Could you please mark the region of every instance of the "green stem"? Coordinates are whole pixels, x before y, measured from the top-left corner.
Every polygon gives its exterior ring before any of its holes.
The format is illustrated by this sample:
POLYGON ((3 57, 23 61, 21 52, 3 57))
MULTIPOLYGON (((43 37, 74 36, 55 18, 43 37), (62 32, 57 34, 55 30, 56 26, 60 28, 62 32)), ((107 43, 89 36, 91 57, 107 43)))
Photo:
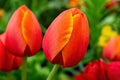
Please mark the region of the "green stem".
POLYGON ((55 64, 52 70, 47 78, 47 80, 53 80, 53 78, 57 72, 60 67, 60 65, 56 64, 55 64))
POLYGON ((12 80, 12 77, 11 72, 7 72, 8 78, 8 80, 12 80))
POLYGON ((27 80, 27 76, 26 78, 27 74, 26 72, 27 66, 27 57, 23 57, 23 61, 22 68, 22 80, 27 80))

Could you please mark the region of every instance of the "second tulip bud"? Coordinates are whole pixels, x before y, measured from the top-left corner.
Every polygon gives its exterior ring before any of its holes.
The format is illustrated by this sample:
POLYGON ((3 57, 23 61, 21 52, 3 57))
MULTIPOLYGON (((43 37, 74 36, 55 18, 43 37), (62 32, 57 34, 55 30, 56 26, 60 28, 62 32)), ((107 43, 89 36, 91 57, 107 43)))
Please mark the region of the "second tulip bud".
POLYGON ((88 46, 89 38, 89 28, 87 19, 84 13, 82 13, 79 9, 75 8, 74 8, 63 11, 53 22, 52 22, 45 34, 43 41, 42 47, 46 57, 48 60, 49 61, 54 64, 59 64, 63 66, 64 67, 70 67, 76 65, 84 56, 88 46))

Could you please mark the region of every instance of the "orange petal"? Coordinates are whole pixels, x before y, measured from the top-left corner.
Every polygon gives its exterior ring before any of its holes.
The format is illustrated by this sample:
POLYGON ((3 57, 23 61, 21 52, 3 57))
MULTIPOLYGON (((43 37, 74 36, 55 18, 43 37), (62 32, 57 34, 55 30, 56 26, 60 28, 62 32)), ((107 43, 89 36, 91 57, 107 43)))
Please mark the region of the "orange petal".
POLYGON ((54 59, 60 52, 65 46, 69 40, 70 37, 73 29, 73 23, 72 14, 69 10, 65 10, 67 11, 62 12, 51 24, 46 32, 45 36, 44 37, 42 46, 45 54, 47 58, 51 63, 54 59))
MULTIPOLYGON (((40 50, 42 39, 42 33, 38 22, 36 18, 33 13, 29 10, 27 10, 24 14, 24 16, 22 22, 22 34, 24 38, 24 39, 31 51, 31 55, 29 52, 27 55, 29 55, 29 56, 34 54, 38 52, 40 50)), ((24 54, 26 55, 26 53, 24 54)))
POLYGON ((118 36, 116 36, 115 46, 116 44, 115 49, 115 51, 114 49, 115 53, 115 59, 116 57, 119 61, 120 59, 120 35, 118 36))
POLYGON ((24 54, 24 51, 27 44, 26 43, 24 40, 24 39, 22 35, 22 31, 21 33, 22 30, 21 29, 22 19, 24 15, 24 10, 27 9, 25 6, 23 6, 21 7, 15 11, 11 18, 10 19, 9 24, 8 22, 6 33, 6 37, 5 44, 8 49, 16 55, 21 56, 25 55, 24 54))
POLYGON ((85 15, 77 9, 71 9, 72 12, 73 10, 73 18, 74 22, 73 22, 74 24, 73 31, 68 43, 67 44, 63 50, 62 52, 63 60, 64 64, 63 65, 64 67, 68 67, 76 65, 84 56, 88 46, 89 38, 89 28, 87 19, 85 15))

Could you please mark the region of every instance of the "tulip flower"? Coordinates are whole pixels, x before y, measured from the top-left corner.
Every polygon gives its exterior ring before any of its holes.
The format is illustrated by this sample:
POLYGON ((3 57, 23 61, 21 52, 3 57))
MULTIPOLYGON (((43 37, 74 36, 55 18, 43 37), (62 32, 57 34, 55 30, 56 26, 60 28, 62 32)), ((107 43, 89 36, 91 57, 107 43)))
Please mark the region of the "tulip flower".
POLYGON ((119 80, 120 71, 119 73, 120 67, 120 62, 112 62, 107 64, 102 61, 104 60, 100 60, 98 61, 94 61, 88 64, 85 68, 84 72, 81 74, 75 76, 74 79, 75 80, 119 80))
POLYGON ((42 34, 39 23, 38 22, 36 18, 32 12, 33 11, 30 11, 25 5, 23 6, 22 6, 15 11, 9 21, 8 26, 7 24, 6 35, 6 39, 5 41, 7 49, 9 49, 9 51, 11 51, 14 55, 23 57, 24 56, 31 56, 35 54, 40 50, 42 39, 42 34))
POLYGON ((3 71, 8 72, 12 70, 17 69, 21 66, 22 62, 22 58, 15 56, 12 54, 6 49, 4 43, 5 45, 5 40, 4 42, 5 37, 5 33, 1 35, 0 36, 0 71, 3 71))
POLYGON ((113 61, 118 60, 120 60, 120 36, 118 34, 118 36, 111 38, 108 42, 106 46, 103 51, 103 56, 108 59, 113 61))
POLYGON ((75 65, 80 62, 80 61, 84 56, 88 46, 89 38, 89 28, 87 19, 84 13, 82 13, 79 9, 75 8, 74 8, 63 11, 57 18, 56 16, 56 18, 51 24, 48 28, 44 36, 42 45, 44 53, 48 61, 49 61, 54 64, 59 64, 63 66, 64 67, 70 67, 75 65))

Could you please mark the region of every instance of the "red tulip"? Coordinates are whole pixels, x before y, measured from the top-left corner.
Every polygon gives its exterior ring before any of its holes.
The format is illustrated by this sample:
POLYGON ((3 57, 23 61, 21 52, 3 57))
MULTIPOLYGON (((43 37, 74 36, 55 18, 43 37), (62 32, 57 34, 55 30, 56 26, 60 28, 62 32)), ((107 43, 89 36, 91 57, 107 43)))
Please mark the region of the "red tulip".
POLYGON ((109 40, 106 46, 103 51, 103 56, 110 60, 120 60, 120 36, 115 36, 117 37, 113 37, 110 41, 109 40))
POLYGON ((85 68, 84 72, 83 73, 78 75, 74 77, 74 80, 120 80, 119 76, 120 74, 119 69, 120 71, 120 62, 112 62, 108 64, 104 63, 101 59, 100 61, 95 61, 88 64, 85 68))
POLYGON ((3 35, 0 35, 0 71, 3 71, 8 72, 12 70, 17 69, 21 66, 22 62, 22 58, 18 57, 13 55, 6 49, 4 43, 5 45, 4 37, 5 39, 5 34, 1 34, 3 35))
POLYGON ((10 20, 7 26, 6 35, 6 41, 5 39, 6 46, 14 55, 21 56, 31 56, 35 54, 40 50, 42 39, 42 33, 38 22, 36 18, 32 12, 33 11, 30 11, 26 6, 22 6, 16 10, 10 19, 10 20))
POLYGON ((95 61, 88 64, 85 68, 84 72, 81 74, 74 77, 74 80, 106 80, 104 71, 104 67, 105 65, 103 61, 101 60, 99 61, 95 61))
POLYGON ((51 24, 45 34, 43 41, 42 47, 46 57, 48 60, 49 61, 54 64, 59 64, 63 66, 64 67, 70 67, 75 65, 80 62, 80 61, 84 56, 88 46, 89 38, 89 28, 87 19, 84 13, 82 13, 79 9, 75 8, 74 8, 63 11, 57 18, 56 16, 56 18, 51 24))

